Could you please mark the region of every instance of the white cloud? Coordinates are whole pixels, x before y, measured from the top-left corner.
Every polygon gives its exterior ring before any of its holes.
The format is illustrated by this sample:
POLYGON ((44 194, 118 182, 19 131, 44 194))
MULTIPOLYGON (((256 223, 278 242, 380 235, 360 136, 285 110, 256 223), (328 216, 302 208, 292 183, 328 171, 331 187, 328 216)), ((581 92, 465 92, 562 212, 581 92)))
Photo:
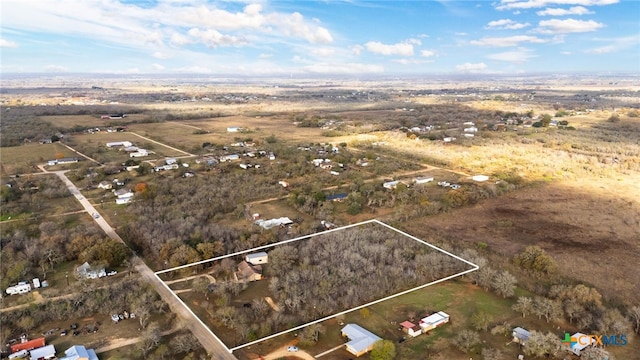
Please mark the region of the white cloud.
POLYGON ((16 48, 17 46, 17 44, 15 42, 0 38, 0 48, 16 48))
POLYGON ((412 38, 405 40, 406 43, 419 46, 422 45, 422 41, 418 39, 412 38))
POLYGON ((153 57, 157 59, 166 59, 170 58, 170 55, 159 51, 157 51, 153 53, 152 56, 153 57))
POLYGON ((389 55, 412 56, 414 53, 414 49, 412 44, 406 42, 402 42, 390 45, 375 41, 370 41, 365 44, 366 49, 370 52, 376 54, 385 55, 389 55))
POLYGON ((384 67, 381 65, 370 64, 354 63, 345 63, 341 64, 327 63, 322 63, 318 64, 315 64, 303 67, 302 70, 306 72, 312 73, 331 74, 343 74, 366 73, 380 73, 384 72, 384 67))
POLYGON ((60 65, 55 65, 52 64, 45 66, 44 69, 46 72, 67 72, 68 70, 69 69, 65 67, 60 65))
POLYGON ((552 5, 570 5, 593 6, 600 6, 614 4, 619 2, 619 0, 502 0, 496 7, 496 9, 500 10, 523 9, 540 8, 552 5))
POLYGON ((396 59, 392 60, 393 62, 398 63, 404 65, 418 65, 423 64, 432 63, 435 61, 433 60, 413 59, 401 58, 403 59, 396 59))
POLYGON ((454 35, 459 36, 466 36, 469 34, 465 32, 455 32, 454 35))
POLYGON ((431 37, 427 34, 423 34, 425 33, 417 35, 418 38, 427 38, 431 37))
POLYGON ((188 31, 188 33, 191 37, 195 38, 207 46, 211 48, 215 48, 219 46, 239 46, 247 44, 247 40, 239 37, 228 35, 223 34, 214 29, 202 30, 195 28, 193 28, 188 31))
POLYGON ((502 19, 500 20, 492 21, 488 23, 485 27, 485 29, 502 29, 515 30, 524 28, 530 26, 530 24, 528 23, 519 23, 513 20, 509 19, 502 19))
POLYGON ((487 65, 481 62, 482 63, 468 63, 467 61, 467 63, 456 65, 456 69, 460 72, 469 73, 477 73, 482 72, 487 69, 487 65))
POLYGON ((500 47, 505 47, 516 46, 523 42, 530 43, 544 43, 548 41, 535 36, 523 35, 515 35, 517 36, 501 37, 485 37, 479 40, 474 40, 470 41, 470 44, 479 46, 500 47))
POLYGON ((526 62, 531 59, 537 57, 537 55, 533 54, 532 50, 524 48, 520 48, 516 50, 493 54, 488 55, 487 58, 494 60, 509 62, 518 63, 522 63, 526 62))
POLYGON ((569 51, 562 51, 561 54, 564 55, 570 55, 573 53, 569 51))
POLYGON ((623 37, 602 39, 598 38, 594 39, 594 42, 604 42, 608 45, 593 48, 586 50, 587 53, 596 54, 603 54, 615 52, 631 48, 638 49, 640 46, 640 35, 639 34, 623 37))
POLYGON ((578 15, 582 15, 593 14, 594 12, 582 6, 576 6, 568 9, 558 8, 547 8, 544 10, 535 12, 539 16, 555 16, 578 15))
POLYGON ((268 59, 273 57, 273 54, 269 53, 263 53, 259 54, 258 58, 261 59, 268 59))
POLYGON ((352 47, 351 46, 351 50, 354 55, 359 56, 364 49, 364 47, 360 45, 356 45, 352 47))
POLYGON ((436 55, 436 51, 432 50, 421 50, 420 55, 420 56, 425 57, 431 57, 436 55))
POLYGON ((119 45, 151 53, 158 47, 167 44, 179 47, 201 41, 210 47, 223 46, 242 46, 250 43, 281 42, 289 42, 293 40, 302 40, 312 43, 324 44, 333 42, 333 36, 318 20, 306 18, 302 14, 295 12, 288 13, 263 9, 262 4, 249 4, 238 10, 230 10, 238 3, 222 1, 217 2, 196 0, 192 1, 177 1, 167 0, 155 2, 145 2, 145 7, 135 2, 120 0, 89 1, 83 0, 68 0, 56 2, 56 7, 45 1, 2 0, 3 12, 12 16, 2 16, 2 28, 17 29, 28 32, 40 32, 55 35, 73 36, 110 45, 119 45), (200 29, 195 37, 185 34, 186 29, 200 29))
POLYGON ((154 63, 150 65, 156 70, 164 70, 165 68, 166 67, 162 65, 157 63, 154 63))
POLYGON ((598 29, 604 27, 604 24, 591 20, 586 21, 569 18, 570 19, 553 19, 540 21, 536 30, 541 33, 554 34, 571 33, 590 32, 598 29))
POLYGON ((205 74, 212 73, 212 71, 210 68, 201 66, 193 65, 195 66, 190 66, 182 67, 175 70, 178 72, 182 73, 186 73, 205 74))
POLYGON ((336 49, 329 48, 323 47, 325 48, 319 48, 311 49, 311 54, 321 57, 326 57, 334 55, 336 51, 334 50, 336 49))

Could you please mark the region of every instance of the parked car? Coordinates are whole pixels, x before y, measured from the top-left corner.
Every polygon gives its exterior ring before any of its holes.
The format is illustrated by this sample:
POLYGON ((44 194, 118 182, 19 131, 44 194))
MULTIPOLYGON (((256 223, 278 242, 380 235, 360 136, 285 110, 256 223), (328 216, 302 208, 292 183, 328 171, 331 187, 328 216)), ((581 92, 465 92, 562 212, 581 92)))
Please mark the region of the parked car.
POLYGON ((67 330, 63 330, 62 332, 61 330, 60 336, 65 336, 69 333, 68 332, 67 330))
POLYGON ((288 352, 295 352, 299 351, 298 347, 294 346, 288 346, 287 349, 288 352))
POLYGON ((120 318, 118 314, 113 314, 111 317, 111 319, 112 321, 117 323, 118 321, 119 323, 120 318))

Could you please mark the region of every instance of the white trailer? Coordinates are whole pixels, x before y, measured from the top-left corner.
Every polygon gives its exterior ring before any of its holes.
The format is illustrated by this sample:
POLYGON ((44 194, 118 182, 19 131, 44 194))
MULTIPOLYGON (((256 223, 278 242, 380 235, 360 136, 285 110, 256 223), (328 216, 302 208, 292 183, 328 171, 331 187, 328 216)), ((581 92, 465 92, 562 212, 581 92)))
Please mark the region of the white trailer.
POLYGON ((10 287, 6 289, 6 293, 10 295, 17 294, 23 294, 27 293, 31 291, 31 286, 29 283, 25 282, 19 282, 18 284, 10 287))
POLYGON ((36 289, 41 287, 41 284, 39 278, 35 278, 31 281, 33 281, 33 287, 36 288, 36 289))

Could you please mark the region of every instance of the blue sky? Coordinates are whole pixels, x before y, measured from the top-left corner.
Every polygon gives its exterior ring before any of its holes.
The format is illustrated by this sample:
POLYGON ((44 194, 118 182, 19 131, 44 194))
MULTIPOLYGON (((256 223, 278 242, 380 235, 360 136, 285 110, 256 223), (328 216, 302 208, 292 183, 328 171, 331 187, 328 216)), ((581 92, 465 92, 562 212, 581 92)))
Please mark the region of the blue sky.
POLYGON ((321 1, 137 0, 1 0, 0 5, 0 71, 4 73, 27 72, 68 73, 187 73, 265 75, 316 74, 376 74, 493 73, 510 74, 548 72, 640 72, 640 1, 590 0, 392 1, 328 0, 321 1))

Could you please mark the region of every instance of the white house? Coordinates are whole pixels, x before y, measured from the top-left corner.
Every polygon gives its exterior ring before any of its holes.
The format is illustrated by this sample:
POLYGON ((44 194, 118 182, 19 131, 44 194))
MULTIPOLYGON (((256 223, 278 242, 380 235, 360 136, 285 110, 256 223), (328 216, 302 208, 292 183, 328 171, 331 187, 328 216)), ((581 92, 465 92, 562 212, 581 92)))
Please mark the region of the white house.
POLYGON ((372 350, 373 346, 377 341, 382 340, 381 338, 356 324, 347 324, 341 331, 343 337, 347 337, 349 340, 346 344, 346 350, 355 356, 358 357, 372 350))
POLYGON ((19 294, 23 294, 27 293, 31 291, 31 286, 29 283, 25 282, 19 282, 18 284, 10 287, 6 289, 6 293, 10 295, 19 294))
POLYGON ((420 177, 413 179, 413 181, 416 184, 422 184, 434 181, 434 178, 432 177, 420 177))
POLYGON ((108 276, 104 267, 100 266, 94 268, 86 262, 75 269, 76 271, 81 278, 92 279, 108 276))
POLYGON ((111 148, 112 147, 129 147, 133 145, 131 142, 127 141, 121 141, 117 142, 110 142, 106 143, 106 146, 111 148))
POLYGON ((137 157, 141 157, 148 156, 149 154, 148 150, 140 148, 138 148, 138 150, 134 152, 129 153, 129 156, 132 158, 137 157))
POLYGON ((245 261, 254 265, 259 264, 264 264, 268 263, 268 254, 265 252, 260 252, 256 253, 246 254, 245 261))
POLYGON ((129 196, 118 197, 115 201, 118 206, 119 205, 127 204, 133 200, 133 195, 129 196))
POLYGON ((419 323, 420 327, 422 328, 422 332, 425 333, 430 330, 434 329, 445 324, 449 322, 449 315, 441 311, 440 311, 422 319, 419 323))
POLYGON ((109 190, 113 188, 113 186, 111 182, 105 181, 101 181, 98 185, 97 187, 105 190, 109 190))
POLYGON ((120 198, 132 196, 135 194, 129 189, 126 189, 122 188, 124 189, 114 190, 113 192, 116 197, 120 198))
POLYGON ((400 182, 397 180, 395 181, 391 181, 383 183, 383 187, 387 189, 395 189, 400 182))
POLYGON ((483 175, 474 175, 476 176, 472 176, 472 180, 479 182, 483 182, 488 180, 489 178, 489 176, 483 175))
POLYGON ((228 161, 237 160, 240 158, 238 154, 231 154, 229 155, 221 156, 219 160, 220 162, 224 162, 228 161))
POLYGON ((227 127, 227 132, 239 132, 243 129, 240 127, 227 127))
POLYGON ((276 218, 268 220, 264 220, 260 219, 256 221, 255 222, 254 224, 258 225, 268 230, 274 227, 280 226, 284 226, 292 224, 294 222, 287 217, 282 217, 280 218, 276 218))
POLYGON ((177 162, 178 161, 174 158, 167 158, 166 157, 165 162, 167 165, 176 164, 177 162))

